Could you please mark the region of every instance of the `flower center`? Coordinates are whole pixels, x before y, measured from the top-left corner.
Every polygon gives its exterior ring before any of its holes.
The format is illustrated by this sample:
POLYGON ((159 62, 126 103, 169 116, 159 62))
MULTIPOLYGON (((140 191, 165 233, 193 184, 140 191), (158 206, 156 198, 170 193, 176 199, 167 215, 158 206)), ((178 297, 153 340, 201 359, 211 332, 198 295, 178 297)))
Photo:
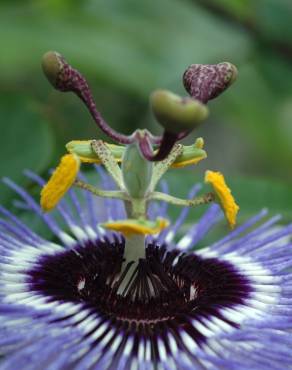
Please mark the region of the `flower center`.
MULTIPOLYGON (((90 242, 85 246, 77 246, 73 249, 54 255, 46 255, 42 256, 35 267, 28 272, 28 280, 30 284, 30 290, 48 297, 50 301, 55 300, 59 301, 82 302, 86 305, 117 325, 136 331, 144 330, 151 332, 164 325, 173 329, 183 327, 196 340, 203 339, 193 326, 190 321, 213 316, 220 317, 220 309, 240 304, 249 296, 250 285, 246 278, 240 275, 232 265, 214 258, 204 259, 194 254, 182 254, 178 251, 167 251, 165 247, 159 247, 153 244, 147 246, 145 259, 140 259, 135 269, 130 269, 131 263, 126 263, 123 259, 124 243, 111 243, 98 240, 94 243, 90 242), (116 293, 125 278, 127 282, 120 294, 116 293)), ((235 328, 236 324, 229 322, 235 328)))

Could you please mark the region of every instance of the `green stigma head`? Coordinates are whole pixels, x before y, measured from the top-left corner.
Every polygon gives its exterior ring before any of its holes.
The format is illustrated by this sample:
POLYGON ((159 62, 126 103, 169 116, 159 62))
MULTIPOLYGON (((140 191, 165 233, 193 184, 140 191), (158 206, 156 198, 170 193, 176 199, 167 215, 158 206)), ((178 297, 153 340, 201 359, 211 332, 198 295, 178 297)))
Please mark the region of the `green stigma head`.
POLYGON ((160 124, 164 127, 166 131, 174 133, 179 133, 183 131, 187 131, 192 130, 198 126, 201 122, 207 118, 208 114, 208 108, 198 100, 187 97, 181 97, 167 90, 156 90, 151 94, 150 101, 153 113, 160 124))

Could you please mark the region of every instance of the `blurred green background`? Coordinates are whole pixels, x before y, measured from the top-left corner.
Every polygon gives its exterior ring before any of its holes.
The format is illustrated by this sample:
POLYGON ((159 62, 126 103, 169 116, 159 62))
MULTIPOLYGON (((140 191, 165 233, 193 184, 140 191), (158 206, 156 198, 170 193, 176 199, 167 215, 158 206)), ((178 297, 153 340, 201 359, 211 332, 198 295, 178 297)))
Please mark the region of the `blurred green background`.
MULTIPOLYGON (((56 165, 60 156, 65 152, 64 144, 70 140, 102 137, 82 103, 72 94, 63 94, 53 90, 41 72, 40 65, 41 56, 48 50, 57 50, 85 75, 91 86, 99 109, 104 117, 115 129, 128 133, 137 128, 146 126, 155 133, 161 132, 149 111, 148 96, 155 88, 166 88, 185 95, 180 79, 187 65, 194 63, 216 63, 227 60, 238 66, 239 80, 219 98, 209 103, 210 117, 187 142, 193 141, 196 136, 204 136, 208 155, 206 162, 185 171, 183 184, 172 172, 169 176, 171 192, 184 196, 190 183, 203 178, 205 168, 224 172, 241 207, 241 220, 265 206, 271 209, 272 213, 283 212, 285 219, 291 219, 292 193, 292 144, 292 0, 62 0, 2 0, 0 4, 0 158, 0 175, 10 177, 33 190, 32 185, 22 176, 22 169, 28 168, 46 176, 48 169, 56 165)), ((0 184, 0 201, 10 205, 15 196, 0 184)))

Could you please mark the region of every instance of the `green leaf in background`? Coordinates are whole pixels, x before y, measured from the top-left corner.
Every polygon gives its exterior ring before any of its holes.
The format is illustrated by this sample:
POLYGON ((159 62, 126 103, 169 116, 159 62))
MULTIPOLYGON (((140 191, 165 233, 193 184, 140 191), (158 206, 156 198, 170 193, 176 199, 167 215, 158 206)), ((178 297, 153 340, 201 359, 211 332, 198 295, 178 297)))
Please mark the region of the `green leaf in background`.
POLYGON ((228 13, 233 15, 233 17, 242 21, 253 18, 253 5, 255 1, 253 0, 195 0, 195 1, 203 6, 211 7, 214 10, 222 9, 226 11, 228 13))
POLYGON ((214 17, 194 4, 176 0, 146 1, 126 0, 122 2, 118 0, 85 1, 83 6, 70 8, 66 13, 48 12, 48 2, 39 1, 21 5, 12 3, 1 5, 0 20, 0 42, 5 52, 2 56, 0 78, 14 78, 29 71, 39 71, 39 59, 46 50, 58 50, 74 63, 96 74, 104 80, 147 97, 151 90, 159 86, 163 87, 175 81, 176 87, 180 81, 180 77, 185 68, 194 61, 201 63, 230 59, 236 63, 249 53, 249 40, 246 35, 214 17), (12 19, 14 26, 10 27, 12 19))
POLYGON ((219 15, 223 14, 233 20, 242 22, 247 29, 254 32, 267 42, 270 43, 275 41, 282 45, 291 45, 292 30, 291 26, 292 8, 292 4, 291 0, 194 0, 194 1, 211 10, 219 15))
POLYGON ((256 23, 256 27, 267 40, 280 42, 282 44, 291 44, 292 32, 291 22, 292 16, 292 4, 291 0, 258 0, 254 2, 254 12, 255 16, 254 19, 256 23))
MULTIPOLYGON (((8 93, 0 95, 0 101, 1 132, 0 139, 0 176, 10 177, 15 181, 23 184, 23 176, 22 171, 27 168, 39 173, 49 166, 54 147, 53 139, 48 124, 40 119, 40 115, 32 100, 24 96, 8 93)), ((0 183, 0 203, 8 203, 10 199, 11 193, 6 186, 0 183)))
POLYGON ((285 119, 282 114, 283 106, 284 101, 278 93, 277 88, 268 83, 266 78, 264 78, 262 70, 266 64, 253 64, 249 63, 241 66, 238 81, 222 99, 213 103, 211 112, 216 116, 241 129, 243 136, 236 138, 252 149, 246 156, 247 167, 255 173, 269 173, 269 175, 279 176, 283 175, 283 168, 288 167, 291 162, 292 153, 291 138, 283 128, 283 120, 285 119))

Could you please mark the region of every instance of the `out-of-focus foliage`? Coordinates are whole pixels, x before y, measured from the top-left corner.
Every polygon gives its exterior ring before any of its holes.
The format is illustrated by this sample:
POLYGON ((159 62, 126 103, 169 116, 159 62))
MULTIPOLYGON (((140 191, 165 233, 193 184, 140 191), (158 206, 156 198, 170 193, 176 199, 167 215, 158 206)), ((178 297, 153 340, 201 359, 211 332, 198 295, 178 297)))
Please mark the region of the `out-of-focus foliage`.
MULTIPOLYGON (((292 2, 288 0, 159 0, 36 0, 24 1, 9 0, 0 2, 0 42, 1 46, 0 67, 0 174, 21 181, 21 168, 29 168, 46 175, 48 168, 56 165, 59 156, 65 151, 64 144, 69 140, 102 137, 79 100, 72 94, 64 94, 54 91, 43 76, 40 67, 41 55, 48 50, 57 50, 85 75, 90 83, 99 108, 105 118, 117 129, 127 133, 138 127, 146 127, 156 132, 160 131, 149 111, 148 98, 151 91, 157 88, 167 88, 184 95, 181 79, 183 71, 190 63, 216 63, 222 61, 229 61, 237 65, 239 70, 239 80, 222 97, 210 103, 211 117, 197 132, 195 136, 205 136, 208 155, 205 167, 241 176, 262 177, 260 192, 266 195, 259 207, 266 205, 275 211, 283 209, 286 216, 288 211, 284 206, 292 199, 292 193, 274 184, 283 181, 292 182, 291 162, 292 158, 292 2), (286 202, 269 202, 270 199, 280 199, 284 193, 286 202)), ((243 201, 242 210, 250 209, 252 187, 238 184, 236 190, 243 201)), ((11 203, 11 194, 0 184, 0 201, 11 203)), ((204 165, 200 165, 197 171, 203 171, 204 165)))
MULTIPOLYGON (((1 137, 0 155, 1 159, 0 164, 0 172, 2 176, 10 177, 15 181, 21 182, 23 178, 22 173, 23 169, 27 167, 28 162, 31 169, 37 172, 43 171, 50 164, 51 154, 54 149, 53 135, 47 122, 41 117, 33 100, 28 98, 23 94, 11 94, 7 92, 0 95, 1 137)), ((1 188, 0 198, 3 202, 9 195, 8 187, 1 188)))

